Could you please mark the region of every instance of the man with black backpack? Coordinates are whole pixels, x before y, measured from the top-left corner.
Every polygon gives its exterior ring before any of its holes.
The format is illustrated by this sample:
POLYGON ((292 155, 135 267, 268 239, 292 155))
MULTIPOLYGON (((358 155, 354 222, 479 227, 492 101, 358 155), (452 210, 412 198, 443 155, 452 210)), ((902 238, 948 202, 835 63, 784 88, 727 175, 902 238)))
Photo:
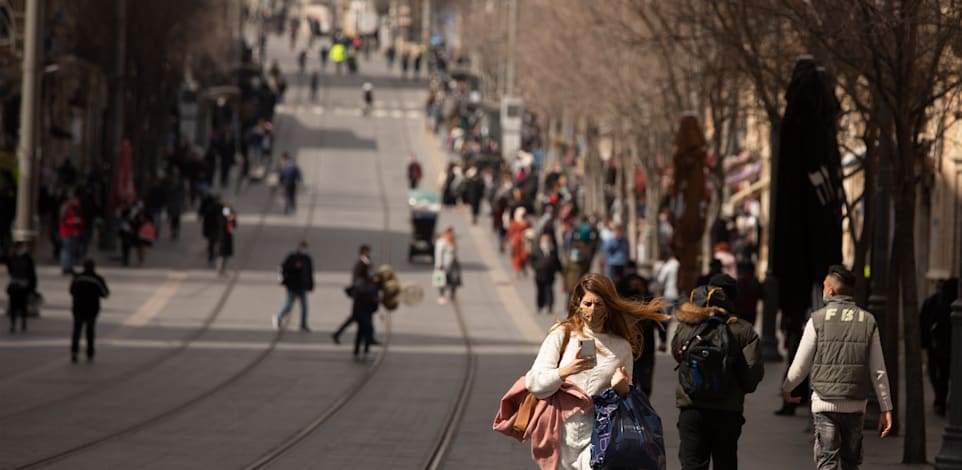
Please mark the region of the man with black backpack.
POLYGON ((680 437, 679 457, 684 470, 707 470, 712 461, 714 470, 737 469, 737 445, 744 422, 743 409, 745 394, 754 392, 764 373, 759 337, 748 322, 734 316, 735 281, 729 275, 721 274, 712 278, 709 285, 697 287, 691 294, 690 301, 676 309, 676 317, 679 322, 672 340, 672 355, 678 363, 678 385, 676 389, 676 404, 680 410, 678 426, 680 437))
POLYGON ((293 305, 295 298, 299 299, 301 304, 301 319, 300 330, 304 332, 310 332, 307 322, 307 292, 312 291, 314 287, 313 266, 311 257, 306 253, 307 247, 307 242, 302 240, 299 244, 297 250, 289 254, 281 265, 282 284, 287 288, 287 296, 286 301, 280 312, 272 318, 272 323, 275 330, 279 330, 284 317, 288 314, 293 305))

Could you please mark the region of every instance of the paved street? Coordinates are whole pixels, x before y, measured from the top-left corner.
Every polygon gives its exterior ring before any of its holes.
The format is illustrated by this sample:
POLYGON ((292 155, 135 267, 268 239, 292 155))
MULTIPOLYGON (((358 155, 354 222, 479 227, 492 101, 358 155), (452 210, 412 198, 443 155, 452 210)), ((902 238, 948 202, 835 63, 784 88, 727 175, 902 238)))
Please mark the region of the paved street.
MULTIPOLYGON (((474 227, 463 210, 444 210, 438 226, 453 225, 457 234, 465 284, 456 304, 437 305, 431 283, 431 265, 406 262, 410 234, 404 170, 410 152, 419 155, 425 167, 424 185, 431 185, 448 157, 433 136, 424 132, 424 82, 397 79, 376 56, 361 62, 360 76, 333 76, 329 66, 316 102, 309 99, 306 77, 297 75, 293 53, 278 40, 270 48, 288 74, 290 86, 278 110, 276 151, 289 151, 301 167, 305 179, 295 215, 284 215, 278 196, 262 185, 221 190, 240 212, 235 255, 226 278, 207 268, 199 221, 188 215, 179 242, 168 241, 166 230, 141 267, 121 268, 114 253, 96 253, 112 292, 100 317, 96 362, 71 364, 68 353, 70 324, 68 281, 41 246, 40 289, 46 298, 41 319, 33 319, 26 334, 0 334, 0 468, 115 469, 210 469, 259 468, 258 461, 277 469, 312 468, 427 468, 439 452, 441 469, 532 469, 528 447, 490 430, 499 399, 513 381, 527 370, 553 317, 534 314, 534 282, 514 280, 485 217, 474 227), (392 263, 404 285, 417 284, 426 290, 422 304, 379 314, 374 325, 382 345, 368 362, 352 361, 353 326, 336 346, 330 334, 349 314, 350 304, 343 292, 360 243, 370 243, 375 264, 392 263), (285 331, 275 333, 269 321, 285 300, 276 267, 301 238, 308 240, 315 264, 317 287, 309 296, 311 334, 297 331, 297 306, 285 331), (361 115, 361 82, 374 83, 376 107, 369 118, 361 115)), ((740 449, 741 469, 812 469, 810 434, 805 432, 807 412, 793 418, 774 417, 783 365, 772 363, 758 392, 748 397, 740 449)), ((665 424, 670 468, 678 469, 673 363, 668 355, 659 355, 653 401, 665 424)), ((865 469, 901 468, 901 438, 881 440, 871 432, 865 438, 865 469)), ((930 460, 941 444, 942 418, 928 415, 930 460)))

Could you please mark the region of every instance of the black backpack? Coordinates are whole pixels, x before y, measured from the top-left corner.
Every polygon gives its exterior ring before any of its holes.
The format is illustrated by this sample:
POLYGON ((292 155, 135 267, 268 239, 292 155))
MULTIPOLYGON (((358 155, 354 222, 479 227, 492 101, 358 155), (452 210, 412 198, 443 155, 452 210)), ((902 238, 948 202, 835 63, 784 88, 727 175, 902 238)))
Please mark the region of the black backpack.
POLYGON ((728 357, 730 334, 725 317, 711 316, 695 327, 684 344, 677 352, 679 363, 677 367, 680 385, 691 400, 712 401, 722 399, 728 390, 730 378, 728 357))

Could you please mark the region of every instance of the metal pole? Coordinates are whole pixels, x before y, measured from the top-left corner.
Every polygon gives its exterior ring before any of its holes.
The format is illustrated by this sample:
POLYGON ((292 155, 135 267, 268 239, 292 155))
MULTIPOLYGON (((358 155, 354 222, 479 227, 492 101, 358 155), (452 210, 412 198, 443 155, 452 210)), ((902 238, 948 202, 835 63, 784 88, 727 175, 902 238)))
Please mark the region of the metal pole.
POLYGON ((43 0, 28 0, 26 6, 23 65, 22 76, 22 93, 20 115, 20 133, 17 152, 18 158, 18 193, 14 235, 14 240, 26 242, 32 246, 37 234, 34 225, 34 216, 36 211, 37 179, 35 178, 38 153, 37 133, 38 129, 38 108, 42 85, 41 81, 40 58, 43 43, 42 16, 43 0))
MULTIPOLYGON (((959 399, 954 400, 955 406, 951 406, 949 410, 949 420, 943 434, 943 444, 935 458, 935 469, 940 470, 962 470, 962 406, 959 399)), ((962 297, 958 297, 952 305, 951 322, 952 326, 951 355, 950 392, 957 395, 962 393, 962 297)), ((962 274, 962 254, 959 255, 960 274, 962 274)), ((962 276, 960 276, 960 287, 962 287, 962 276)))

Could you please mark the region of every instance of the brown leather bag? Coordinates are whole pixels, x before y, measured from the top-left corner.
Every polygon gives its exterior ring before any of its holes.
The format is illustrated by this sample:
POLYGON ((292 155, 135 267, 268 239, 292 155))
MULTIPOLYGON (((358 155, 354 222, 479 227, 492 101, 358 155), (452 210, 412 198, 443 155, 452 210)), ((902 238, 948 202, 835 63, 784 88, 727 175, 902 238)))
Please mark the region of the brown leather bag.
MULTIPOLYGON (((512 426, 512 430, 523 434, 526 430, 538 400, 533 393, 528 392, 521 406, 518 410, 516 419, 512 426)), ((565 351, 571 335, 570 331, 566 329, 559 355, 557 367, 560 367, 561 360, 565 351)))

